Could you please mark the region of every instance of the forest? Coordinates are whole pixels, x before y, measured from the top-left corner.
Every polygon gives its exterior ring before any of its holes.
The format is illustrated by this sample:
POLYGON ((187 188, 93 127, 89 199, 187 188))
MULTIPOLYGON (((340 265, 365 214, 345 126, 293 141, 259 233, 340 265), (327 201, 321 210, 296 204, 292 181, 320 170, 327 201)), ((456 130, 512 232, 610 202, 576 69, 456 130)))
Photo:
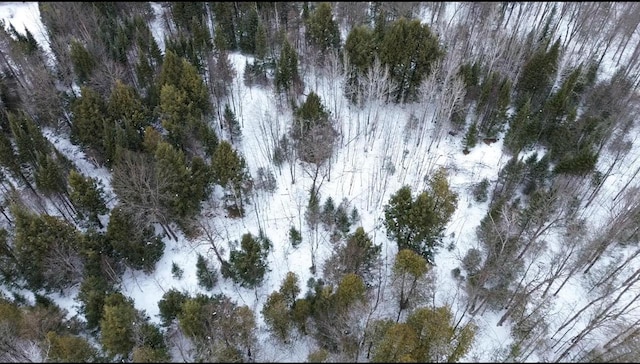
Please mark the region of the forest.
POLYGON ((0 5, 0 362, 639 362, 640 354, 640 132, 640 2, 15 2, 0 5))

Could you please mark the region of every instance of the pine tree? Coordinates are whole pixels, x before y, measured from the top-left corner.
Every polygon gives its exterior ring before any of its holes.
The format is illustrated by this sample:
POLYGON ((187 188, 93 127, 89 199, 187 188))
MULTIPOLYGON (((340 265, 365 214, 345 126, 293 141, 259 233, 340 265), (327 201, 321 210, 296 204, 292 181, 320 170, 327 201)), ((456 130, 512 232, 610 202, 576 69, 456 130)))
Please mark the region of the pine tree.
POLYGON ((306 22, 306 38, 309 44, 316 49, 321 57, 329 51, 338 49, 340 45, 340 35, 338 25, 334 20, 331 5, 328 3, 320 3, 312 12, 306 22))
POLYGON ((557 65, 559 53, 560 41, 559 38, 547 51, 546 47, 542 46, 528 59, 524 65, 516 86, 517 97, 516 104, 520 108, 530 97, 532 110, 539 110, 548 96, 550 89, 553 85, 553 83, 557 70, 557 65))
POLYGON ((132 350, 135 344, 134 339, 134 325, 137 320, 137 314, 132 300, 124 297, 121 293, 117 292, 109 295, 105 298, 104 312, 103 317, 100 322, 101 331, 101 335, 100 339, 104 349, 110 356, 116 356, 127 357, 132 350))
POLYGON ((208 290, 211 290, 217 282, 217 275, 213 268, 209 266, 208 261, 200 254, 198 254, 196 265, 196 276, 198 281, 198 285, 208 290))
POLYGON ((294 90, 301 89, 302 87, 302 81, 298 71, 298 55, 287 39, 285 39, 282 48, 276 70, 275 79, 274 79, 276 90, 279 92, 283 92, 288 93, 294 90))
POLYGON ((448 307, 427 308, 420 308, 413 312, 407 319, 407 323, 417 335, 417 344, 412 353, 419 362, 428 362, 437 361, 456 362, 464 356, 470 349, 473 343, 476 327, 472 324, 467 324, 459 327, 455 324, 453 315, 448 307))
POLYGON ((187 165, 185 156, 183 152, 175 148, 166 142, 160 141, 156 147, 154 155, 156 163, 156 171, 158 178, 164 181, 161 193, 171 198, 168 201, 171 213, 176 220, 180 221, 184 219, 189 219, 199 212, 200 200, 195 200, 203 195, 201 194, 192 194, 190 183, 190 171, 187 165))
POLYGON ((142 148, 142 144, 144 128, 149 125, 149 113, 146 109, 142 100, 133 87, 126 85, 117 79, 107 104, 107 111, 110 119, 114 121, 118 127, 124 131, 125 139, 125 143, 122 147, 135 151, 140 151, 142 148))
POLYGON ((471 149, 476 146, 478 135, 478 131, 476 123, 472 123, 469 127, 465 136, 463 140, 464 146, 464 150, 468 152, 470 148, 471 149))
POLYGON ((415 299, 417 294, 421 293, 416 290, 420 289, 418 283, 425 278, 427 273, 431 269, 426 259, 413 251, 408 249, 401 249, 396 255, 392 270, 395 279, 394 282, 398 287, 398 298, 399 313, 404 310, 415 304, 415 299))
POLYGON ((215 39, 219 40, 214 42, 218 50, 235 51, 237 48, 235 22, 235 13, 233 7, 233 3, 221 2, 211 3, 211 9, 215 19, 216 26, 214 34, 215 39))
POLYGON ((10 127, 17 150, 17 155, 19 163, 26 163, 35 168, 38 164, 42 157, 50 155, 51 149, 50 143, 42 134, 41 130, 32 118, 22 111, 16 114, 10 113, 8 116, 10 127))
POLYGON ((156 236, 152 227, 146 226, 140 227, 121 207, 117 206, 112 209, 107 227, 106 237, 119 257, 121 257, 127 265, 134 269, 140 269, 147 273, 151 272, 155 269, 155 265, 162 256, 165 244, 160 237, 156 236))
POLYGON ((247 4, 247 8, 244 9, 238 22, 238 45, 241 52, 249 54, 255 54, 256 46, 255 42, 256 40, 256 35, 259 25, 259 17, 256 8, 247 4))
POLYGON ((74 226, 57 217, 46 215, 35 215, 14 206, 11 211, 15 219, 15 231, 14 250, 19 266, 19 273, 25 280, 28 286, 34 289, 44 288, 48 290, 67 287, 79 282, 82 275, 82 261, 78 253, 81 243, 81 236, 74 226))
POLYGON ((211 170, 213 179, 216 183, 232 192, 235 206, 242 216, 243 208, 242 199, 248 191, 246 184, 249 178, 244 159, 233 148, 228 142, 222 141, 218 146, 211 158, 211 170))
POLYGON ((408 324, 402 323, 396 323, 390 325, 383 335, 381 339, 373 349, 373 353, 372 362, 390 363, 401 362, 418 362, 413 353, 417 344, 418 339, 414 331, 408 324))
POLYGON ((88 87, 81 87, 81 96, 72 102, 72 117, 71 138, 86 147, 93 148, 102 158, 106 159, 110 156, 106 155, 103 144, 104 132, 104 121, 107 114, 106 104, 100 95, 95 91, 88 87))
POLYGON ((385 31, 379 50, 380 59, 384 65, 388 66, 391 77, 398 85, 398 91, 393 95, 396 102, 409 102, 416 99, 419 87, 423 79, 431 73, 433 63, 443 55, 438 39, 426 24, 421 24, 419 20, 408 20, 404 18, 400 18, 390 25, 389 29, 385 31))
POLYGON ((289 338, 293 324, 287 304, 284 295, 277 291, 273 291, 268 297, 262 308, 261 313, 267 326, 269 331, 278 339, 286 343, 289 338))
POLYGON ((96 61, 92 54, 79 42, 76 39, 71 40, 70 53, 70 58, 79 83, 83 84, 88 81, 93 72, 96 67, 96 61))
POLYGON ((404 186, 392 196, 385 208, 385 218, 384 222, 388 237, 396 241, 400 250, 408 248, 421 255, 431 263, 433 262, 433 255, 437 247, 441 245, 442 232, 455 210, 458 196, 449 189, 445 170, 441 169, 434 174, 429 183, 429 190, 421 193, 413 200, 409 186, 404 186))
POLYGON ((49 344, 48 358, 47 359, 54 362, 93 362, 98 360, 98 352, 87 340, 79 336, 67 335, 61 335, 50 330, 46 335, 46 339, 49 344))
POLYGON ((266 58, 268 48, 267 47, 267 37, 266 30, 262 21, 261 20, 258 24, 255 34, 255 41, 254 39, 255 46, 255 50, 254 55, 257 60, 264 61, 266 58))
POLYGON ((324 264, 324 276, 332 282, 339 282, 345 274, 353 273, 362 278, 366 285, 370 285, 373 281, 377 267, 379 267, 380 259, 381 245, 374 245, 370 238, 362 227, 358 227, 354 233, 347 238, 346 244, 340 245, 324 264))
POLYGON ((227 268, 222 270, 222 275, 227 278, 231 278, 234 282, 239 284, 244 287, 252 288, 260 285, 268 268, 266 258, 270 247, 264 245, 249 233, 245 233, 242 237, 240 244, 241 249, 232 251, 229 260, 230 265, 227 268))
POLYGON ((172 288, 164 293, 161 300, 158 303, 159 310, 160 314, 161 322, 163 326, 170 326, 172 322, 176 319, 181 312, 182 306, 185 301, 189 298, 187 294, 181 292, 174 288, 172 288))
POLYGON ((113 290, 108 283, 103 277, 94 275, 87 275, 81 283, 77 298, 80 303, 80 311, 84 316, 87 326, 87 328, 92 329, 98 328, 103 315, 103 308, 106 296, 113 290))
POLYGON ((188 102, 186 92, 179 90, 174 85, 166 84, 161 87, 160 98, 161 124, 163 128, 167 131, 167 139, 176 149, 185 150, 189 146, 188 137, 189 132, 188 125, 193 123, 187 107, 188 102))
POLYGON ((103 227, 97 215, 105 214, 108 210, 105 204, 103 187, 98 184, 97 178, 85 177, 74 169, 69 173, 68 180, 70 189, 69 196, 71 202, 75 207, 80 219, 88 218, 90 222, 97 224, 99 227, 103 227))
POLYGON ((239 141, 241 137, 241 130, 239 122, 230 107, 229 104, 225 104, 225 108, 223 118, 228 129, 230 137, 231 143, 234 143, 234 140, 239 141))

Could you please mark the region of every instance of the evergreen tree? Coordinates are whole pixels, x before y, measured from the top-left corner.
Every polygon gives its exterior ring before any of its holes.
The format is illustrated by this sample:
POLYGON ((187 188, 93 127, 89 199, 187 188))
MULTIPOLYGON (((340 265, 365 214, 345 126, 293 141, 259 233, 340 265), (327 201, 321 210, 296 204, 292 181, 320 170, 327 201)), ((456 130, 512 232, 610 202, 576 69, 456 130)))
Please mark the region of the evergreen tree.
POLYGON ((94 223, 102 227, 97 215, 105 214, 108 210, 105 204, 103 187, 98 184, 97 178, 85 177, 74 169, 69 172, 68 181, 70 189, 69 196, 71 201, 79 215, 78 218, 81 219, 88 218, 90 222, 94 223))
POLYGON ((169 205, 172 216, 178 221, 190 218, 199 212, 200 202, 198 198, 202 197, 202 194, 192 194, 190 183, 191 181, 191 174, 186 162, 186 158, 183 152, 175 148, 166 142, 162 141, 157 144, 154 156, 156 163, 156 171, 158 178, 164 181, 161 193, 169 197, 169 205))
POLYGON ((86 147, 92 148, 103 158, 107 157, 104 150, 103 143, 104 133, 103 128, 104 120, 107 114, 106 104, 100 95, 95 91, 88 87, 81 87, 81 96, 73 101, 72 106, 72 117, 71 138, 86 147))
POLYGON ((290 312, 283 294, 277 291, 273 291, 268 297, 262 308, 261 313, 263 316, 268 329, 276 338, 286 343, 290 336, 293 325, 290 312))
POLYGON ((457 202, 457 195, 449 189, 445 169, 440 169, 432 177, 429 183, 429 189, 419 194, 414 200, 411 195, 410 186, 405 186, 392 195, 388 203, 385 207, 385 218, 384 222, 388 237, 396 241, 400 250, 408 248, 423 256, 428 262, 432 263, 435 250, 441 244, 442 232, 455 210, 457 202))
POLYGON ((302 237, 299 231, 293 226, 291 226, 289 232, 289 240, 291 244, 294 249, 297 248, 302 241, 302 237))
POLYGON ((238 306, 226 296, 219 294, 212 297, 201 295, 188 299, 183 303, 181 311, 178 317, 180 329, 195 342, 196 354, 195 360, 209 362, 230 362, 249 361, 252 347, 256 340, 254 332, 256 325, 255 318, 252 311, 246 306, 238 306), (243 356, 243 352, 248 354, 243 356))
POLYGON ((267 37, 266 30, 262 21, 260 21, 257 26, 254 43, 255 43, 255 50, 254 54, 256 59, 259 60, 264 61, 266 57, 268 48, 267 37))
POLYGON ((539 110, 548 96, 550 89, 553 85, 553 83, 557 70, 557 65, 559 54, 560 40, 558 39, 547 51, 546 46, 542 46, 528 59, 524 65, 516 86, 517 97, 516 106, 522 106, 530 97, 532 110, 539 110))
POLYGON ((431 269, 428 261, 420 255, 409 249, 401 249, 396 255, 392 270, 394 278, 394 284, 398 286, 397 295, 399 310, 398 317, 400 312, 415 305, 416 296, 422 292, 418 292, 419 288, 419 282, 425 278, 427 273, 431 269))
POLYGON ((126 85, 119 80, 116 80, 114 87, 110 95, 107 105, 107 111, 110 118, 124 133, 125 138, 123 147, 135 151, 140 151, 142 148, 142 144, 144 128, 149 125, 149 113, 146 109, 142 100, 133 87, 126 85))
POLYGON ((505 136, 503 146, 514 155, 518 155, 521 151, 534 143, 537 139, 536 127, 538 123, 535 115, 532 115, 531 105, 530 101, 526 101, 522 106, 518 108, 515 114, 510 118, 509 127, 505 136))
POLYGON ((14 206, 12 213, 15 219, 15 231, 14 250, 18 264, 19 271, 29 287, 36 289, 44 288, 48 290, 67 287, 79 282, 82 275, 82 261, 78 253, 81 242, 81 236, 74 226, 57 217, 46 215, 35 215, 14 206))
POLYGON ((259 18, 255 6, 250 6, 251 4, 246 3, 247 5, 242 13, 238 23, 238 45, 241 52, 249 54, 255 54, 256 44, 255 45, 257 31, 259 26, 259 18))
POLYGON ((53 362, 93 362, 98 360, 98 352, 87 340, 79 336, 69 335, 61 335, 50 330, 46 335, 46 339, 50 346, 47 359, 53 362))
POLYGON ((285 38, 281 51, 279 60, 277 64, 274 82, 275 82, 276 91, 288 93, 294 90, 302 89, 302 81, 298 71, 298 56, 296 50, 291 45, 287 39, 285 38))
POLYGON ((135 344, 134 339, 134 326, 137 320, 137 313, 132 300, 124 297, 121 293, 117 292, 108 295, 105 299, 104 312, 103 316, 100 322, 101 331, 101 335, 100 339, 104 349, 110 356, 116 356, 127 357, 132 350, 135 344))
POLYGON ((379 331, 373 341, 373 362, 456 362, 469 352, 474 340, 476 328, 473 324, 468 324, 458 327, 448 307, 438 307, 436 308, 421 308, 413 312, 407 319, 406 323, 395 323, 388 321, 378 321, 373 325, 378 327, 379 331))
POLYGON ((195 123, 191 118, 188 109, 188 101, 186 93, 169 84, 166 84, 161 87, 160 97, 161 125, 167 132, 167 139, 176 149, 185 150, 189 145, 188 139, 189 135, 189 130, 188 126, 195 123))
POLYGON ((217 275, 213 268, 209 266, 208 261, 200 254, 198 254, 196 265, 196 276, 198 281, 198 285, 208 290, 211 290, 217 282, 217 275))
POLYGON ((384 31, 384 36, 380 44, 379 55, 383 64, 389 67, 391 77, 399 87, 394 96, 395 102, 408 102, 416 99, 419 87, 423 79, 431 73, 432 64, 443 55, 438 39, 431 31, 427 25, 422 23, 418 20, 408 20, 404 18, 400 18, 390 25, 388 30, 384 31))
POLYGON ((321 57, 331 50, 337 50, 340 45, 340 35, 338 25, 334 20, 331 5, 328 3, 320 3, 311 13, 306 22, 306 38, 309 44, 316 49, 321 57))
POLYGON ((211 9, 215 19, 216 26, 214 34, 215 39, 220 39, 214 43, 216 43, 217 50, 235 51, 237 47, 235 24, 236 19, 233 7, 235 4, 226 2, 217 2, 215 3, 211 3, 211 9))
POLYGON ((178 316, 180 314, 183 303, 189 298, 188 295, 173 288, 164 293, 161 300, 158 303, 160 314, 161 321, 163 326, 169 326, 178 316))
POLYGON ((41 157, 50 155, 51 147, 49 142, 42 134, 40 129, 33 119, 24 112, 20 112, 16 114, 10 113, 8 118, 13 139, 17 148, 17 155, 19 163, 25 163, 29 164, 33 167, 37 167, 41 157))
POLYGON ((49 196, 53 195, 62 196, 67 194, 67 187, 66 174, 63 168, 53 156, 39 154, 35 174, 36 187, 46 195, 49 196))
POLYGON ((243 214, 243 208, 242 199, 247 191, 246 184, 249 177, 244 159, 239 154, 228 142, 222 141, 218 146, 211 158, 211 170, 214 181, 221 186, 228 189, 232 192, 236 208, 243 214))
POLYGON ((227 278, 231 278, 234 282, 239 284, 244 287, 252 288, 260 285, 268 268, 266 260, 269 249, 270 248, 263 239, 256 239, 250 233, 246 233, 242 237, 240 244, 240 250, 234 250, 230 253, 229 266, 223 268, 222 275, 227 278), (261 243, 259 240, 263 240, 261 243))
POLYGON ((75 73, 80 84, 86 83, 96 67, 96 61, 92 54, 84 47, 81 43, 72 38, 70 48, 70 57, 75 73))
POLYGON ((241 130, 239 122, 230 107, 229 104, 225 104, 225 108, 223 116, 224 121, 227 128, 228 128, 231 142, 232 143, 234 142, 234 138, 238 142, 241 137, 241 130))
POLYGON ((87 275, 81 283, 77 298, 80 303, 80 311, 84 316, 87 326, 87 328, 92 329, 98 328, 103 314, 103 308, 106 296, 111 293, 112 289, 107 281, 103 277, 95 275, 87 275))
POLYGON ((351 273, 355 274, 362 278, 367 285, 372 284, 376 268, 379 267, 380 261, 381 244, 374 245, 370 238, 362 227, 358 227, 354 233, 350 235, 344 245, 340 245, 324 264, 324 276, 332 282, 339 282, 344 275, 351 273))
POLYGON ((162 256, 165 244, 160 237, 156 236, 153 228, 149 226, 138 226, 129 214, 124 211, 121 207, 116 206, 111 212, 107 228, 106 237, 112 246, 118 256, 122 258, 127 265, 134 269, 139 269, 148 273, 153 271, 157 262, 162 256))
POLYGON ((463 141, 464 145, 464 150, 468 152, 470 148, 471 149, 476 146, 478 135, 478 131, 476 123, 472 123, 469 127, 463 141))

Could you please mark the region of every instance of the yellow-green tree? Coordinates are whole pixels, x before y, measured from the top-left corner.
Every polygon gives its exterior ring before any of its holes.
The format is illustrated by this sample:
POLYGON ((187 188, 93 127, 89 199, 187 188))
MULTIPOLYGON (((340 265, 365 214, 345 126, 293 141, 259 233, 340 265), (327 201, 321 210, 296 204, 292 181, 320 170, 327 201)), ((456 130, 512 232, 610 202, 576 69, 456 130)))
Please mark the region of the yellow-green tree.
POLYGON ((433 263, 433 257, 438 247, 442 245, 441 241, 446 225, 455 211, 457 202, 457 194, 450 189, 445 169, 441 168, 430 178, 428 188, 413 199, 410 186, 404 186, 393 195, 384 209, 385 218, 384 223, 387 230, 387 236, 398 244, 399 250, 410 249, 424 257, 429 263, 433 263))
POLYGON ((118 292, 106 296, 103 312, 103 317, 100 322, 101 332, 101 342, 105 350, 109 355, 116 356, 127 357, 134 347, 135 343, 134 338, 134 325, 137 320, 137 314, 134 306, 132 300, 128 299, 118 292))
POLYGON ((457 327, 449 307, 448 306, 433 308, 421 308, 416 310, 408 317, 406 322, 413 330, 416 334, 417 338, 417 344, 412 353, 419 362, 456 362, 462 358, 469 350, 474 339, 476 329, 474 324, 470 323, 457 327))
POLYGON ((60 335, 55 332, 51 331, 46 334, 46 341, 49 347, 48 356, 48 360, 54 362, 74 362, 78 363, 85 362, 91 362, 95 360, 98 355, 97 350, 82 337, 70 335, 60 335))
POLYGON ((404 323, 394 323, 388 320, 377 321, 371 326, 376 328, 378 332, 372 331, 373 335, 371 339, 372 351, 372 362, 407 362, 430 363, 457 362, 468 352, 474 342, 476 327, 472 322, 459 326, 454 322, 452 313, 447 306, 434 308, 420 308, 413 312, 404 323))
POLYGON ((409 249, 403 249, 397 253, 392 270, 393 272, 393 286, 397 292, 397 297, 399 305, 398 318, 399 319, 401 312, 406 309, 419 303, 421 296, 428 293, 429 281, 427 273, 430 269, 430 267, 425 259, 409 249))

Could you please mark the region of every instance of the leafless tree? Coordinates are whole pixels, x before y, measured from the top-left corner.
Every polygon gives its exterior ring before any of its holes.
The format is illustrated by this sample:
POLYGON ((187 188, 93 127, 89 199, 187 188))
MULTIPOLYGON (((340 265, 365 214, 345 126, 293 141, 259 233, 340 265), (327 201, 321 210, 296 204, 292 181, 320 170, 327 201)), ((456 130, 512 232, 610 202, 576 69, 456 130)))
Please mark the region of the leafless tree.
POLYGON ((169 208, 172 197, 166 192, 168 179, 163 176, 163 171, 157 168, 152 158, 135 152, 125 152, 121 161, 114 167, 112 175, 112 186, 119 199, 123 210, 134 218, 142 227, 152 223, 158 223, 169 236, 177 240, 176 236, 169 225, 170 221, 170 215, 169 208))

